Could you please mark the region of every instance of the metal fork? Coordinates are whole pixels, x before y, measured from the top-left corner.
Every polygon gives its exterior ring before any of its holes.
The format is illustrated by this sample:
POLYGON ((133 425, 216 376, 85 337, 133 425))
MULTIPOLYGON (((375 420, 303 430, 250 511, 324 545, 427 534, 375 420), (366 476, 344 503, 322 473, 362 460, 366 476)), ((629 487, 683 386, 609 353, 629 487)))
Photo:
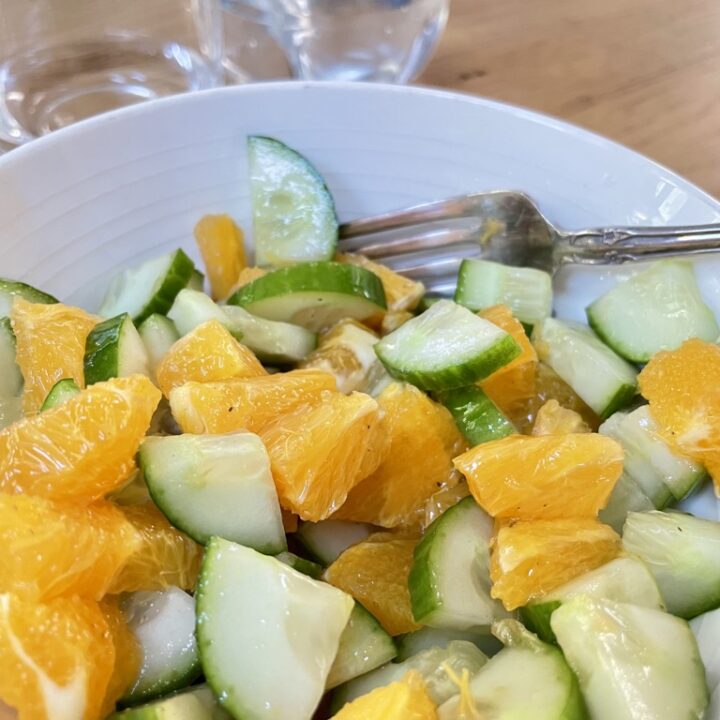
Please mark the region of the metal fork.
POLYGON ((341 225, 339 249, 343 252, 354 252, 382 262, 405 275, 424 282, 428 291, 439 294, 453 293, 458 268, 464 258, 481 258, 510 265, 534 267, 553 273, 566 264, 617 264, 666 256, 704 253, 720 249, 720 223, 679 227, 613 227, 567 231, 553 225, 526 194, 513 191, 494 191, 472 194, 424 204, 370 218, 357 220, 341 225))

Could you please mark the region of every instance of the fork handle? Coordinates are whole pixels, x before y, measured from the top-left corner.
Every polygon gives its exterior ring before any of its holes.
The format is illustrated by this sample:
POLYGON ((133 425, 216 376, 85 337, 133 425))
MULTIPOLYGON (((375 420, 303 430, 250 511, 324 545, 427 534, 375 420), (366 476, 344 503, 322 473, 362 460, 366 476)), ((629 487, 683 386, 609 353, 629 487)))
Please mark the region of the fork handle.
POLYGON ((560 241, 556 247, 555 259, 558 264, 572 263, 581 264, 616 264, 665 256, 704 253, 720 250, 720 224, 671 227, 653 226, 645 227, 639 226, 591 229, 560 233, 560 241))

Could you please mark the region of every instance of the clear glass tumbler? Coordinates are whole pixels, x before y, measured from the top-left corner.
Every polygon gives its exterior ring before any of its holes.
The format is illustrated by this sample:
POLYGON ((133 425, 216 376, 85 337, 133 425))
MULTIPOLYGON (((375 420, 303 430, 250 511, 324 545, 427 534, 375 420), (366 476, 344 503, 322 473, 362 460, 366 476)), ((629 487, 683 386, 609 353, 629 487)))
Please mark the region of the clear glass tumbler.
POLYGON ((223 37, 220 11, 217 0, 0 0, 0 140, 18 144, 89 116, 156 97, 187 91, 207 88, 222 84, 223 37))

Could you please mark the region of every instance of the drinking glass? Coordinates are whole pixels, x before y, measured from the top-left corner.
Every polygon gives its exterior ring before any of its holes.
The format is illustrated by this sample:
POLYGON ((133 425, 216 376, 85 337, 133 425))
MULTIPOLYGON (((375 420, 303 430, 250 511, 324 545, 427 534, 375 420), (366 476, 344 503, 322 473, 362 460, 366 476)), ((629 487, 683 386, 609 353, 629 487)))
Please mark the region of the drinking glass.
POLYGON ((222 83, 223 40, 220 9, 216 0, 0 0, 0 139, 16 145, 91 115, 169 94, 212 87, 222 83))

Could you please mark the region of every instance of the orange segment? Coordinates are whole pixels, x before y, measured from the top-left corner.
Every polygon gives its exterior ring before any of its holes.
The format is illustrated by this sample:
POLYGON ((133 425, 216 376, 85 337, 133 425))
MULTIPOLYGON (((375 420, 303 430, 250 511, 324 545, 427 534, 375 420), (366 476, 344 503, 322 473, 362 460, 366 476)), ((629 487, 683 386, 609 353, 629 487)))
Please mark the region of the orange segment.
POLYGON ((380 424, 380 415, 377 402, 367 395, 356 393, 346 396, 336 392, 326 392, 319 404, 311 408, 300 408, 282 417, 259 433, 270 457, 272 471, 281 504, 304 520, 318 521, 325 519, 344 502, 350 489, 362 479, 361 471, 364 459, 368 454, 368 447, 380 424))
POLYGON ((563 407, 554 399, 549 399, 538 411, 531 432, 532 436, 553 435, 560 435, 572 433, 590 433, 590 428, 580 414, 575 411, 563 407))
POLYGON ((494 518, 548 519, 569 517, 594 517, 605 504, 623 468, 623 449, 614 439, 601 435, 588 433, 534 437, 515 435, 479 445, 455 459, 455 467, 467 478, 469 487, 478 504, 494 518))
POLYGON ((21 599, 11 594, 1 594, 0 599, 0 699, 18 711, 18 720, 100 720, 104 715, 105 698, 115 663, 115 649, 108 624, 96 602, 77 597, 59 598, 43 604, 21 599))
POLYGON ((416 536, 385 532, 378 532, 345 550, 327 569, 324 577, 327 582, 347 592, 371 612, 390 635, 398 635, 419 629, 412 616, 408 586, 408 577, 413 560, 413 553, 418 540, 416 536))
POLYGON ((78 594, 98 600, 107 592, 116 574, 139 544, 132 525, 127 521, 120 510, 105 501, 86 507, 56 502, 33 496, 0 494, 0 545, 3 549, 0 565, 0 588, 31 599, 46 600, 62 595, 78 594))
POLYGON ((290 412, 303 405, 311 406, 317 404, 325 391, 336 389, 334 376, 320 370, 297 370, 289 372, 247 379, 233 379, 221 382, 205 383, 190 382, 171 391, 169 399, 173 415, 184 432, 199 434, 204 433, 223 433, 244 429, 256 433, 283 414, 290 412))
POLYGON ((243 268, 240 272, 236 282, 229 292, 228 297, 241 287, 267 274, 267 271, 259 267, 251 266, 243 268))
POLYGON ((10 316, 16 339, 17 362, 24 378, 23 409, 26 414, 38 412, 51 388, 61 379, 73 378, 79 387, 84 387, 84 362, 85 344, 87 336, 100 319, 80 309, 61 304, 35 304, 18 297, 14 301, 10 316))
POLYGON ((78 503, 90 503, 122 485, 130 476, 135 468, 134 457, 148 427, 161 396, 160 392, 145 376, 135 375, 95 384, 56 408, 21 420, 0 432, 0 491, 12 493, 29 493, 60 500, 72 500, 78 503))
POLYGON ((414 386, 392 382, 379 396, 378 403, 385 414, 382 421, 383 432, 389 443, 386 456, 375 472, 360 483, 349 495, 347 500, 334 517, 340 519, 371 523, 385 527, 393 527, 414 522, 430 496, 443 486, 456 484, 458 477, 453 471, 452 458, 467 447, 448 410, 431 400, 414 386))
POLYGON ((444 487, 432 495, 426 502, 422 514, 417 518, 422 529, 426 528, 446 511, 471 494, 467 484, 464 480, 454 485, 444 487))
POLYGON ((139 543, 123 567, 115 578, 110 589, 110 593, 130 592, 142 590, 157 590, 172 586, 177 586, 187 590, 194 588, 202 555, 202 548, 188 537, 173 527, 159 510, 152 504, 133 506, 126 506, 121 509, 123 513, 133 526, 139 543))
POLYGON ((210 284, 212 296, 215 300, 227 298, 237 281, 241 271, 246 265, 243 233, 228 214, 208 215, 201 218, 194 228, 195 239, 201 253, 210 284))
POLYGON ((596 568, 614 558, 619 552, 620 538, 610 527, 590 518, 572 518, 567 519, 524 521, 512 521, 500 524, 498 532, 493 542, 491 561, 492 596, 501 600, 506 609, 513 610, 541 596, 580 575, 596 568))
POLYGON ((156 372, 158 384, 164 395, 168 396, 172 389, 190 381, 203 382, 217 381, 233 378, 263 377, 267 373, 252 351, 237 341, 219 321, 211 320, 197 327, 173 344, 161 362, 156 372))

